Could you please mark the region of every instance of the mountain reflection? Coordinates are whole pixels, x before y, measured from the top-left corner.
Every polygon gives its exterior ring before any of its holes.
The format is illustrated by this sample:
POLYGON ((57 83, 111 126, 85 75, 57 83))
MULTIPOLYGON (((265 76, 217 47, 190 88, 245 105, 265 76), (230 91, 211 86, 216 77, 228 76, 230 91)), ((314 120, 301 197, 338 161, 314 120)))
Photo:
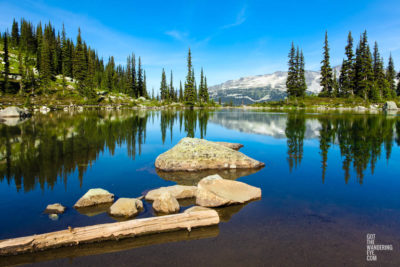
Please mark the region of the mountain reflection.
MULTIPOLYGON (((278 139, 286 138, 287 163, 290 171, 300 167, 304 155, 304 140, 315 140, 319 143, 321 174, 324 183, 328 164, 328 152, 333 145, 340 149, 341 161, 345 182, 349 181, 352 167, 355 171, 357 180, 361 185, 368 166, 373 174, 376 165, 382 154, 388 161, 394 144, 400 145, 400 121, 397 116, 334 114, 308 114, 300 112, 290 113, 272 113, 241 111, 169 110, 162 111, 90 111, 72 114, 63 112, 57 112, 46 115, 36 115, 30 119, 16 123, 0 123, 0 182, 15 183, 17 190, 29 191, 38 186, 44 191, 45 186, 53 188, 58 179, 62 179, 65 185, 70 174, 77 171, 81 184, 85 172, 99 157, 100 153, 107 152, 113 155, 118 147, 126 146, 128 156, 133 160, 142 153, 142 147, 146 141, 146 130, 149 122, 160 130, 160 141, 164 144, 168 138, 173 141, 173 134, 178 131, 189 137, 206 138, 207 128, 209 122, 220 125, 226 128, 248 133, 268 136, 278 139)), ((194 184, 203 177, 200 173, 195 175, 159 173, 160 178, 188 184, 194 184)), ((247 174, 237 172, 228 175, 232 180, 247 174)))

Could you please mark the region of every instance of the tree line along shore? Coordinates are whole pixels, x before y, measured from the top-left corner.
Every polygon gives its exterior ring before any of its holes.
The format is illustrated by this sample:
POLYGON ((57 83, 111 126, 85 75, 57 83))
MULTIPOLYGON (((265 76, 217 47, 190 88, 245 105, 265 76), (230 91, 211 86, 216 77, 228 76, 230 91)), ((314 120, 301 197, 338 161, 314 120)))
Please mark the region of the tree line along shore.
POLYGON ((0 51, 2 59, 0 66, 0 83, 1 105, 18 104, 28 106, 33 103, 37 105, 60 105, 79 104, 83 105, 114 104, 137 105, 137 99, 147 99, 147 104, 158 106, 157 102, 168 104, 175 102, 190 106, 201 106, 214 105, 209 99, 207 81, 202 68, 199 83, 196 82, 195 74, 192 62, 190 48, 187 56, 188 72, 184 83, 180 82, 179 89, 174 87, 172 69, 169 83, 163 68, 159 94, 155 95, 154 90, 147 89, 146 72, 143 67, 141 57, 136 58, 136 54, 129 55, 125 66, 117 65, 113 56, 109 57, 107 61, 100 57, 94 48, 88 45, 82 38, 80 28, 75 42, 67 36, 64 24, 61 31, 56 31, 51 22, 42 26, 41 22, 35 26, 30 22, 24 19, 18 22, 14 19, 10 33, 6 29, 0 36, 0 51))
MULTIPOLYGON (((0 66, 0 106, 17 105, 28 107, 44 105, 54 107, 77 105, 103 106, 107 105, 144 106, 181 106, 198 107, 233 106, 233 102, 223 103, 210 99, 206 75, 201 67, 199 83, 196 81, 190 48, 187 57, 187 73, 184 82, 180 81, 178 86, 174 86, 172 69, 169 82, 164 68, 162 72, 159 93, 155 94, 154 89, 148 90, 146 80, 146 72, 142 65, 142 59, 133 53, 127 57, 126 65, 116 65, 113 55, 106 61, 90 46, 83 40, 79 29, 75 41, 67 37, 64 24, 61 31, 56 31, 51 22, 43 26, 41 22, 36 25, 22 18, 19 23, 14 19, 10 33, 6 29, 0 36, 0 51, 2 59, 0 66)), ((339 73, 330 65, 330 50, 326 31, 321 66, 321 92, 317 95, 308 95, 305 74, 305 60, 303 51, 292 43, 289 54, 287 86, 287 98, 280 101, 265 102, 252 104, 257 107, 292 107, 297 108, 326 106, 333 108, 363 106, 367 108, 372 104, 382 104, 388 101, 393 101, 399 106, 400 83, 396 83, 396 79, 400 79, 400 73, 396 72, 392 56, 390 54, 386 68, 375 41, 372 53, 368 41, 367 31, 361 35, 355 51, 351 31, 348 35, 344 58, 339 73)))

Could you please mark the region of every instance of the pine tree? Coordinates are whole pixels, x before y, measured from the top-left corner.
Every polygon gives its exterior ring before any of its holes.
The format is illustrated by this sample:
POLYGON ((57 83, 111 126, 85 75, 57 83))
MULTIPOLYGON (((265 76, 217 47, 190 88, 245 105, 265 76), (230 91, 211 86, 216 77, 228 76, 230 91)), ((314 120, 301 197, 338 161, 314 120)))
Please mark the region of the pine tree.
POLYGON ((391 53, 389 57, 388 66, 386 72, 386 78, 389 83, 389 90, 387 98, 388 97, 392 97, 396 95, 396 90, 395 81, 396 73, 393 60, 391 53))
POLYGON ((193 74, 192 64, 191 53, 190 47, 188 51, 187 68, 188 70, 186 78, 185 85, 184 97, 185 101, 188 106, 193 107, 195 103, 195 98, 193 74))
POLYGON ((307 87, 305 75, 305 62, 303 52, 301 51, 300 53, 298 65, 299 65, 298 70, 298 92, 297 96, 302 97, 304 97, 306 93, 307 87))
POLYGON ((343 97, 348 97, 353 95, 354 93, 354 62, 353 43, 353 39, 351 33, 352 32, 349 32, 347 40, 347 44, 345 48, 346 59, 343 60, 339 81, 340 95, 343 97))
POLYGON ((361 37, 360 42, 356 50, 355 71, 355 76, 354 80, 355 88, 355 94, 364 99, 367 99, 369 95, 373 85, 374 81, 372 63, 372 57, 368 43, 367 38, 367 32, 365 31, 361 37))
POLYGON ((132 84, 132 90, 131 88, 132 93, 131 97, 135 97, 137 98, 139 96, 137 82, 136 64, 135 54, 133 52, 131 61, 132 60, 131 64, 132 70, 131 74, 132 84))
POLYGON ((145 69, 144 71, 143 69, 143 96, 147 98, 148 97, 147 88, 146 73, 145 69))
POLYGON ((184 97, 182 85, 182 82, 180 81, 179 97, 179 102, 183 102, 184 101, 184 97))
POLYGON ((168 95, 170 100, 173 101, 175 101, 175 96, 173 82, 173 73, 171 69, 170 78, 169 93, 168 95))
POLYGON ((200 104, 201 102, 205 102, 204 99, 204 79, 203 68, 201 68, 200 82, 199 89, 199 100, 200 104))
POLYGON ((14 18, 13 20, 11 36, 11 45, 14 47, 18 47, 19 45, 19 40, 20 38, 19 33, 19 29, 18 24, 14 18))
POLYGON ((144 96, 144 91, 143 72, 141 64, 141 57, 139 57, 138 65, 137 78, 137 87, 138 95, 140 96, 144 96))
POLYGON ((3 42, 3 48, 4 54, 3 52, 4 70, 4 87, 3 91, 7 93, 9 93, 9 76, 10 72, 9 63, 9 58, 8 39, 8 33, 6 32, 4 33, 3 42))
POLYGON ((332 94, 335 98, 336 97, 339 95, 339 83, 337 77, 337 72, 335 68, 333 74, 332 90, 332 94))
POLYGON ((126 83, 125 88, 125 93, 131 96, 132 96, 133 92, 132 91, 132 75, 131 77, 132 69, 131 65, 132 61, 130 55, 129 55, 127 59, 127 63, 126 70, 127 76, 125 82, 126 83))
POLYGON ((167 83, 166 76, 164 68, 162 70, 161 81, 160 88, 161 100, 164 101, 168 101, 168 87, 167 83))
POLYGON ((296 96, 296 92, 295 94, 296 88, 297 73, 296 68, 296 52, 293 41, 291 47, 288 57, 289 57, 288 66, 288 76, 286 81, 287 93, 288 97, 292 97, 296 96))
POLYGON ((375 101, 379 100, 383 97, 387 98, 390 97, 389 94, 388 82, 387 82, 384 69, 383 60, 380 55, 377 42, 375 42, 373 56, 373 69, 374 83, 369 97, 375 101))
MULTIPOLYGON (((37 44, 36 63, 36 67, 40 74, 41 68, 41 53, 43 42, 43 34, 42 27, 41 23, 39 23, 36 29, 36 38, 37 44)), ((21 36, 22 48, 25 52, 26 50, 26 49, 24 45, 23 46, 24 42, 22 42, 25 38, 22 37, 24 36, 22 33, 22 24, 21 26, 21 36)))
POLYGON ((321 79, 320 84, 322 88, 320 95, 323 96, 331 96, 332 92, 332 69, 330 65, 329 47, 328 42, 328 35, 326 30, 325 37, 324 46, 323 59, 321 62, 322 66, 321 67, 321 79))
POLYGON ((87 68, 84 49, 81 36, 81 31, 82 30, 78 29, 78 33, 76 46, 74 60, 74 76, 78 83, 78 90, 80 94, 86 96, 86 92, 84 82, 87 75, 87 68))
POLYGON ((204 80, 204 84, 203 101, 206 103, 208 103, 209 99, 209 95, 208 90, 207 79, 205 75, 204 80))

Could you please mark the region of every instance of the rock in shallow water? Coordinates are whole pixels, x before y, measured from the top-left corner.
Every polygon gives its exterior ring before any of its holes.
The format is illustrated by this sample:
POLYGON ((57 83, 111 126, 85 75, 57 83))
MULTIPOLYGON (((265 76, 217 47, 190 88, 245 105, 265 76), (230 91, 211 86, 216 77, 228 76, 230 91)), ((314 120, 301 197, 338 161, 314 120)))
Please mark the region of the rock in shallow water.
POLYGON ((162 193, 154 200, 152 207, 153 205, 153 208, 156 212, 166 214, 178 212, 180 208, 178 201, 168 192, 166 191, 162 193))
POLYGON ((119 198, 110 208, 109 213, 110 215, 118 217, 131 217, 136 215, 140 212, 139 211, 143 209, 143 205, 142 201, 134 198, 119 198))
POLYGON ((51 204, 47 206, 44 212, 50 214, 60 214, 64 213, 64 212, 66 208, 62 205, 58 203, 54 203, 56 204, 51 204))
POLYGON ((174 198, 179 199, 192 198, 196 196, 197 187, 195 186, 173 185, 175 186, 163 187, 149 191, 146 195, 145 198, 147 200, 153 201, 157 198, 164 192, 169 192, 174 198))
POLYGON ((114 202, 114 194, 109 193, 108 191, 100 188, 96 188, 98 189, 91 189, 76 202, 74 206, 75 208, 79 208, 93 206, 101 204, 110 203, 114 202))
POLYGON ((213 169, 247 169, 263 167, 265 164, 249 157, 240 152, 231 149, 217 143, 195 138, 183 138, 179 143, 169 150, 157 157, 155 164, 156 168, 165 171, 199 171, 213 169))
POLYGON ((239 204, 247 202, 253 200, 261 198, 261 189, 241 182, 223 179, 218 175, 213 175, 202 179, 198 184, 198 189, 196 195, 196 204, 200 206, 209 207, 216 207, 235 204, 239 204))

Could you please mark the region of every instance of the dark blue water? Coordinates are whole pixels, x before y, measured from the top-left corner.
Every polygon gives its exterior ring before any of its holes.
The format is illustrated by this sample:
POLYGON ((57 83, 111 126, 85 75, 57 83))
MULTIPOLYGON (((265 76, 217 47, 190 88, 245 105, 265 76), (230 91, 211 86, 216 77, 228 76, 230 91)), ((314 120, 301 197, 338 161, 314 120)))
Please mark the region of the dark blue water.
MULTIPOLYGON (((400 117, 390 115, 276 113, 223 110, 222 111, 116 112, 107 113, 95 111, 76 114, 55 113, 37 116, 16 126, 0 125, 0 156, 0 239, 10 238, 79 226, 116 221, 104 212, 95 215, 80 213, 71 207, 89 188, 104 188, 119 197, 137 197, 154 188, 176 184, 195 184, 202 176, 188 179, 184 174, 170 177, 156 172, 154 162, 156 157, 173 146, 183 137, 190 136, 215 141, 239 142, 245 146, 239 151, 266 164, 265 168, 255 173, 230 174, 231 178, 262 188, 262 200, 218 210, 223 221, 218 227, 197 230, 190 234, 181 232, 143 239, 141 245, 131 241, 110 242, 73 249, 9 258, 0 258, 0 264, 33 263, 44 265, 113 265, 126 266, 139 265, 290 266, 363 266, 367 265, 400 266, 400 117), (376 251, 377 262, 366 262, 366 233, 376 234, 375 244, 391 244, 394 251, 376 251), (58 202, 68 207, 67 211, 54 222, 43 211, 47 204, 58 202)), ((155 216, 149 203, 145 203, 145 209, 137 218, 155 216)), ((182 210, 194 203, 188 201, 182 204, 182 210)))

